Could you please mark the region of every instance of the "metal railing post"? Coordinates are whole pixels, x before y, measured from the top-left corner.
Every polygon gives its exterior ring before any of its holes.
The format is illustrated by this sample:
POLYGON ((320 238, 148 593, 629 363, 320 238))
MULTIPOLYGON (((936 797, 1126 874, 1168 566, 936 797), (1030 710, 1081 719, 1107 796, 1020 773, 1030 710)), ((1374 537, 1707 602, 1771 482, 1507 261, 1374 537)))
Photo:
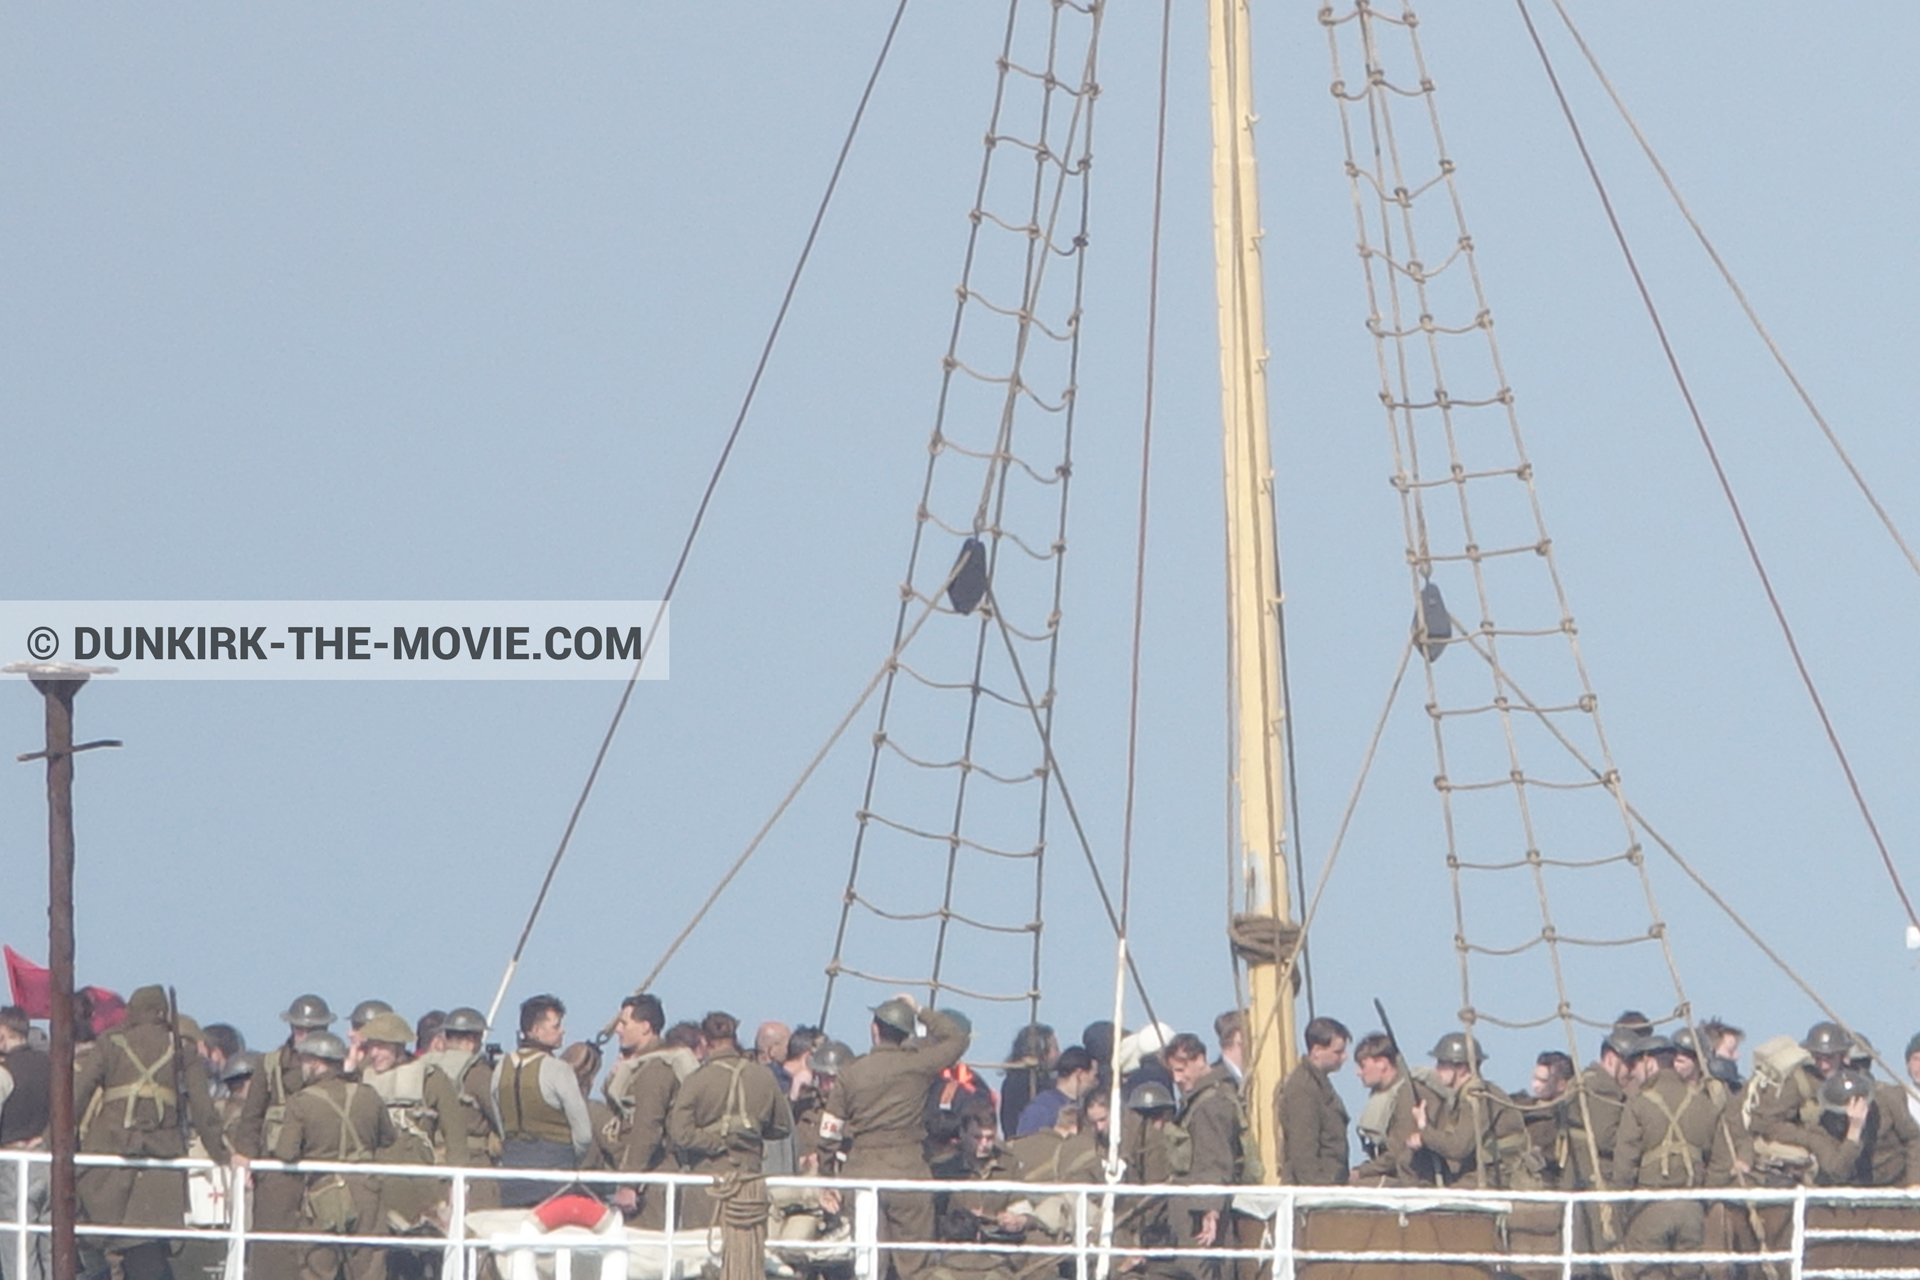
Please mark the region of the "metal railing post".
POLYGON ((31 1239, 28 1229, 29 1183, 31 1168, 24 1151, 5 1152, 7 1159, 13 1166, 16 1181, 13 1211, 16 1228, 16 1244, 13 1276, 26 1280, 31 1274, 28 1269, 31 1239))
POLYGON ((1296 1216, 1295 1193, 1291 1188, 1282 1188, 1275 1215, 1273 1232, 1274 1256, 1273 1274, 1276 1280, 1294 1280, 1296 1274, 1295 1251, 1295 1220, 1296 1216))
POLYGON ((246 1280, 246 1247, 250 1208, 250 1172, 244 1168, 228 1168, 229 1184, 228 1207, 230 1218, 228 1237, 228 1252, 225 1270, 225 1280, 246 1280))
POLYGON ((883 1280, 879 1267, 879 1197, 877 1189, 871 1186, 862 1186, 855 1191, 854 1208, 855 1274, 868 1280, 883 1280))
POLYGON ((1089 1206, 1087 1193, 1083 1188, 1075 1193, 1073 1235, 1075 1251, 1075 1280, 1088 1280, 1089 1271, 1087 1254, 1089 1223, 1089 1206))
POLYGON ((664 1243, 661 1264, 661 1280, 674 1280, 674 1254, 677 1237, 677 1184, 669 1180, 663 1185, 665 1222, 664 1243))
POLYGON ((450 1186, 446 1249, 443 1255, 442 1280, 466 1280, 465 1221, 469 1196, 465 1170, 454 1166, 450 1186))
MULTIPOLYGON (((1803 1185, 1796 1189, 1792 1207, 1792 1257, 1790 1263, 1790 1274, 1793 1280, 1803 1280, 1805 1268, 1807 1191, 1803 1185)), ((1766 1248, 1763 1240, 1762 1249, 1766 1248)))
POLYGON ((1577 1201, 1576 1193, 1565 1200, 1561 1217, 1561 1270, 1562 1280, 1573 1280, 1574 1226, 1577 1201))

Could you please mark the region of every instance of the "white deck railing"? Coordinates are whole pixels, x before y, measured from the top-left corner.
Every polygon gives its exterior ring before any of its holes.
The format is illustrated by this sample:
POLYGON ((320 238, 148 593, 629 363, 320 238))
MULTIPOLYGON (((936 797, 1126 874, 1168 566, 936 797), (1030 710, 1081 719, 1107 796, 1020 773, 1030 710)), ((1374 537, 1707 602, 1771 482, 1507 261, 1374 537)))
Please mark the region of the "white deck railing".
MULTIPOLYGON (((1451 1264, 1573 1277, 1601 1266, 1673 1264, 1767 1267, 1789 1280, 1920 1280, 1920 1188, 1703 1189, 1662 1192, 1543 1192, 1404 1189, 1104 1185, 768 1177, 767 1186, 837 1194, 851 1234, 821 1239, 768 1239, 771 1258, 850 1262, 855 1280, 881 1280, 882 1252, 982 1253, 1069 1264, 1073 1280, 1104 1280, 1134 1258, 1243 1259, 1270 1269, 1273 1280, 1293 1280, 1314 1263, 1451 1264), (1060 1197, 1070 1209, 1065 1237, 1019 1243, 881 1242, 879 1196, 888 1192, 958 1192, 1008 1192, 1032 1202, 1060 1197), (1776 1210, 1767 1232, 1785 1241, 1744 1252, 1631 1253, 1583 1251, 1584 1206, 1611 1205, 1623 1221, 1629 1208, 1657 1200, 1686 1200, 1776 1210), (1370 1211, 1403 1224, 1425 1214, 1487 1215, 1504 1241, 1508 1224, 1532 1205, 1530 1236, 1541 1246, 1545 1220, 1556 1220, 1551 1249, 1331 1249, 1307 1247, 1301 1229, 1317 1212, 1370 1211), (1258 1247, 1241 1247, 1233 1231, 1213 1248, 1140 1247, 1100 1228, 1137 1201, 1172 1196, 1232 1199, 1236 1215, 1264 1223, 1258 1247), (1832 1211, 1902 1208, 1911 1221, 1895 1226, 1827 1222, 1832 1211), (1849 1244, 1876 1250, 1872 1265, 1815 1265, 1807 1259, 1849 1244)), ((469 1210, 474 1183, 508 1180, 662 1188, 669 1223, 686 1188, 713 1185, 706 1176, 356 1163, 254 1161, 253 1170, 424 1178, 446 1185, 449 1223, 466 1224, 459 1239, 420 1235, 277 1232, 249 1229, 248 1182, 205 1160, 136 1160, 82 1154, 79 1167, 164 1168, 206 1173, 226 1185, 224 1224, 169 1229, 80 1222, 77 1236, 222 1242, 227 1253, 226 1280, 245 1280, 248 1244, 279 1243, 441 1251, 441 1280, 474 1280, 484 1252, 528 1264, 504 1268, 510 1276, 532 1277, 531 1258, 551 1255, 554 1280, 571 1280, 576 1255, 626 1254, 620 1265, 600 1270, 602 1280, 675 1280, 694 1275, 717 1250, 717 1230, 648 1231, 622 1227, 596 1234, 581 1229, 526 1233, 508 1229, 477 1231, 469 1210)), ((30 1219, 31 1192, 52 1158, 45 1152, 0 1151, 0 1166, 14 1165, 14 1203, 0 1206, 0 1255, 9 1280, 27 1280, 39 1274, 31 1260, 52 1227, 30 1219)))

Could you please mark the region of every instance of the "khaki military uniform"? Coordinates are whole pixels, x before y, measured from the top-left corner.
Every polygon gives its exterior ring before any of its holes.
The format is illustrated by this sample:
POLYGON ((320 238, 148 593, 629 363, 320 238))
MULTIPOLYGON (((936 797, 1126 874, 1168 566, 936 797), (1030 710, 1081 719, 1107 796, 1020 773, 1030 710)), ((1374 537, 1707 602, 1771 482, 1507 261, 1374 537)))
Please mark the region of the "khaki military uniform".
POLYGON ((1604 1189, 1612 1165, 1616 1134, 1627 1102, 1627 1095, 1611 1072, 1597 1063, 1589 1065, 1561 1102, 1560 1113, 1566 1140, 1567 1189, 1604 1189))
MULTIPOLYGON (((754 1176, 763 1170, 764 1143, 786 1137, 792 1131, 793 1119, 789 1103, 770 1070, 732 1046, 715 1051, 679 1088, 667 1119, 668 1137, 688 1172, 719 1178, 731 1172, 754 1176)), ((697 1228, 710 1225, 715 1203, 704 1188, 690 1187, 686 1197, 686 1224, 697 1228)))
POLYGON ((1392 1085, 1371 1095, 1359 1122, 1358 1133, 1366 1159, 1349 1173, 1349 1181, 1356 1185, 1385 1186, 1433 1186, 1439 1182, 1437 1157, 1423 1146, 1415 1149, 1408 1141, 1419 1129, 1414 1113, 1415 1102, 1425 1100, 1429 1114, 1437 1114, 1445 1104, 1442 1095, 1413 1078, 1403 1076, 1392 1085))
MULTIPOLYGON (((845 1176, 925 1180, 930 1174, 925 1154, 927 1093, 940 1073, 960 1060, 971 1038, 947 1013, 929 1009, 920 1014, 928 1035, 896 1045, 883 1043, 847 1065, 828 1098, 821 1128, 822 1147, 845 1152, 845 1176)), ((931 1241, 935 1219, 932 1198, 923 1193, 894 1192, 881 1194, 881 1241, 931 1241)), ((917 1275, 928 1264, 925 1252, 890 1253, 889 1260, 902 1280, 917 1275)))
MULTIPOLYGON (((282 1126, 287 1102, 304 1087, 297 1051, 290 1042, 264 1056, 251 1084, 234 1131, 234 1147, 248 1158, 271 1158, 282 1126)), ((250 1201, 253 1229, 265 1232, 299 1231, 304 1180, 296 1174, 263 1171, 253 1175, 250 1201)), ((248 1247, 247 1274, 255 1280, 294 1280, 300 1273, 300 1247, 266 1242, 248 1247)))
POLYGON ((1525 1091, 1512 1093, 1508 1096, 1521 1114, 1528 1138, 1531 1165, 1536 1169, 1543 1185, 1555 1188, 1563 1186, 1566 1157, 1560 1105, 1558 1101, 1543 1103, 1525 1091))
MULTIPOLYGON (((615 1168, 628 1173, 677 1172, 679 1167, 667 1135, 667 1119, 682 1082, 700 1065, 691 1051, 679 1046, 663 1046, 621 1062, 607 1082, 606 1097, 615 1114, 615 1144, 620 1153, 615 1168)), ((664 1186, 638 1187, 639 1207, 632 1224, 643 1229, 660 1230, 666 1227, 666 1195, 664 1186)))
POLYGON ((1852 1185, 1863 1180, 1858 1169, 1867 1146, 1865 1131, 1859 1140, 1848 1140, 1844 1135, 1844 1119, 1838 1134, 1831 1132, 1821 1123, 1825 1110, 1818 1096, 1824 1081, 1810 1064, 1796 1067, 1776 1086, 1763 1086, 1756 1080, 1748 1088, 1756 1091, 1749 1112, 1749 1126, 1756 1141, 1756 1154, 1791 1169, 1796 1149, 1812 1157, 1812 1167, 1801 1175, 1817 1185, 1852 1185))
MULTIPOLYGON (((272 1154, 282 1161, 314 1160, 367 1163, 394 1147, 399 1137, 380 1096, 372 1087, 335 1075, 314 1082, 290 1097, 272 1154)), ((383 1234, 382 1180, 375 1175, 301 1174, 303 1193, 299 1231, 347 1234, 383 1234)), ((380 1280, 384 1273, 384 1252, 376 1248, 299 1245, 303 1280, 335 1280, 343 1268, 350 1280, 380 1280)))
MULTIPOLYGON (((190 1127, 214 1160, 227 1160, 227 1149, 197 1053, 176 1056, 180 1045, 167 1021, 166 998, 157 987, 140 989, 129 1001, 127 1021, 99 1041, 76 1070, 74 1106, 79 1115, 95 1111, 79 1146, 84 1153, 167 1159, 184 1158, 190 1146, 181 1121, 182 1092, 190 1127)), ((82 1212, 89 1223, 180 1229, 184 1224, 187 1207, 186 1174, 177 1170, 97 1167, 81 1169, 77 1187, 82 1212)), ((111 1254, 118 1254, 127 1280, 165 1274, 170 1246, 168 1242, 114 1237, 100 1243, 111 1254)))
MULTIPOLYGON (((378 1153, 382 1163, 430 1165, 468 1165, 470 1158, 464 1112, 454 1085, 440 1069, 420 1059, 398 1064, 388 1072, 364 1072, 361 1080, 379 1096, 396 1135, 393 1146, 378 1153)), ((448 1184, 440 1179, 387 1178, 382 1200, 386 1228, 403 1233, 425 1225, 444 1229, 448 1184)))
MULTIPOLYGON (((449 1048, 422 1056, 419 1060, 437 1069, 454 1087, 466 1140, 467 1155, 463 1163, 469 1167, 487 1167, 497 1165, 502 1143, 486 1100, 491 1096, 492 1068, 484 1055, 458 1048, 449 1048)), ((467 1206, 470 1211, 499 1208, 498 1182, 488 1179, 467 1182, 467 1206)))
MULTIPOLYGON (((1616 1134, 1611 1184, 1619 1188, 1671 1189, 1704 1186, 1720 1111, 1709 1095, 1664 1067, 1627 1102, 1616 1134)), ((1631 1208, 1623 1243, 1629 1252, 1695 1251, 1704 1246, 1706 1207, 1699 1201, 1658 1201, 1631 1208)), ((1650 1266, 1634 1269, 1637 1276, 1680 1274, 1681 1268, 1650 1266)))
MULTIPOLYGON (((942 1242, 973 1244, 1003 1242, 1015 1245, 1024 1241, 1027 1232, 1003 1233, 998 1220, 1003 1211, 1012 1209, 1024 1215, 1031 1207, 1020 1193, 964 1189, 965 1181, 1020 1181, 1025 1175, 1018 1159, 1006 1148, 998 1146, 982 1161, 957 1160, 943 1166, 943 1172, 949 1172, 962 1184, 935 1196, 937 1235, 942 1242)), ((1005 1254, 970 1250, 944 1251, 935 1256, 929 1280, 1011 1280, 1023 1270, 1033 1270, 1035 1262, 1051 1267, 1051 1259, 1031 1260, 1026 1268, 1017 1267, 1015 1258, 1005 1254)))
MULTIPOLYGON (((1191 1212, 1187 1201, 1165 1194, 1149 1194, 1121 1199, 1116 1206, 1115 1238, 1118 1243, 1147 1250, 1166 1250, 1145 1255, 1142 1272, 1155 1280, 1194 1280, 1198 1270, 1171 1249, 1191 1238, 1191 1212)), ((1152 1121, 1129 1109, 1122 1119, 1122 1148, 1126 1182, 1151 1188, 1192 1181, 1193 1147, 1185 1128, 1172 1120, 1152 1121)))
MULTIPOLYGON (((1105 1138, 1089 1126, 1072 1135, 1063 1135, 1054 1129, 1045 1129, 1004 1144, 1013 1162, 1019 1166, 1021 1179, 1034 1184, 1095 1184, 1104 1182, 1105 1138)), ((1035 1196, 1028 1211, 1034 1227, 1052 1243, 1065 1243, 1073 1237, 1075 1204, 1073 1196, 1059 1193, 1035 1196)), ((1091 1229, 1097 1237, 1101 1215, 1101 1204, 1096 1200, 1089 1203, 1091 1229)))
POLYGON ((1280 1176, 1281 1184, 1322 1186, 1346 1184, 1349 1172, 1348 1113, 1325 1072, 1303 1057, 1276 1090, 1275 1107, 1282 1144, 1280 1176))
POLYGON ((1868 1122, 1875 1128, 1875 1139, 1868 1151, 1870 1186, 1920 1186, 1920 1125, 1906 1104, 1908 1095, 1905 1089, 1896 1084, 1880 1083, 1875 1086, 1874 1111, 1868 1122))
POLYGON ((1423 1146, 1437 1157, 1442 1183, 1485 1188, 1533 1189, 1539 1185, 1523 1157, 1530 1148, 1522 1113, 1506 1096, 1477 1075, 1469 1077, 1451 1097, 1443 1099, 1437 1113, 1430 1102, 1428 1125, 1422 1136, 1423 1146))

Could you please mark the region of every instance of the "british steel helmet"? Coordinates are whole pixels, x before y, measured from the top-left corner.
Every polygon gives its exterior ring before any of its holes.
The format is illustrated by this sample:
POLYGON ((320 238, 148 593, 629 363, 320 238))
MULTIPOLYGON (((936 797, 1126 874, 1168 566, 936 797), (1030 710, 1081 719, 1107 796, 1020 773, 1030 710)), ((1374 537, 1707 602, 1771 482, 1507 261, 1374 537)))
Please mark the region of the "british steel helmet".
POLYGON ((394 1012, 389 1011, 373 1015, 360 1029, 362 1042, 374 1042, 404 1046, 414 1042, 413 1030, 401 1016, 394 1012))
POLYGON ((1854 1098, 1873 1099, 1874 1087, 1870 1078, 1863 1073, 1850 1069, 1843 1069, 1823 1083, 1820 1090, 1820 1099, 1823 1109, 1830 1111, 1843 1111, 1854 1098))
POLYGON ((1867 1068, 1874 1058, 1874 1050, 1869 1040, 1862 1034, 1854 1033, 1848 1055, 1849 1065, 1867 1068))
POLYGON ((1641 1033, 1631 1027, 1615 1027, 1605 1038, 1602 1043, 1603 1050, 1610 1051, 1622 1058, 1630 1057, 1641 1038, 1641 1033))
POLYGON ((236 1055, 227 1062, 220 1074, 220 1080, 224 1083, 231 1083, 252 1077, 259 1070, 260 1056, 252 1052, 243 1052, 236 1055))
POLYGON ((1681 1027, 1673 1034, 1672 1043, 1675 1053, 1687 1055, 1699 1061, 1703 1056, 1697 1048, 1697 1038, 1692 1027, 1681 1027))
POLYGON ((356 1030, 360 1030, 372 1019, 379 1015, 393 1012, 393 1007, 387 1002, 376 999, 366 999, 356 1005, 349 1016, 350 1025, 356 1030))
POLYGON ((1136 1086, 1127 1097, 1126 1104, 1128 1109, 1137 1112, 1147 1112, 1172 1109, 1176 1106, 1174 1097, 1165 1086, 1154 1080, 1147 1080, 1136 1086))
POLYGON ((475 1034, 484 1035, 487 1030, 487 1023, 483 1014, 476 1009, 462 1006, 449 1011, 446 1015, 441 1028, 443 1032, 457 1034, 475 1034))
POLYGON ((1641 1036, 1637 1039, 1629 1053, 1624 1056, 1633 1057, 1670 1053, 1675 1050, 1675 1042, 1664 1035, 1655 1033, 1641 1036))
POLYGON ((1814 1056, 1847 1055, 1852 1048, 1853 1038, 1839 1023, 1823 1021, 1812 1025, 1801 1046, 1814 1056))
POLYGON ((329 1031, 314 1031, 301 1041, 297 1050, 299 1054, 335 1063, 344 1063, 348 1054, 347 1045, 340 1037, 329 1031))
POLYGON ((1442 1036, 1431 1051, 1431 1055, 1437 1063, 1448 1065, 1473 1065, 1485 1061, 1487 1056, 1477 1041, 1464 1032, 1451 1032, 1442 1036))
POLYGON ((829 1040, 815 1047, 807 1060, 809 1069, 816 1075, 836 1076, 856 1057, 851 1047, 837 1040, 829 1040))
POLYGON ((875 1021, 894 1029, 912 1035, 917 1025, 918 1011, 910 1000, 896 996, 885 1001, 871 1009, 875 1021))
POLYGON ((296 998, 285 1011, 278 1016, 295 1028, 318 1029, 330 1026, 336 1019, 324 999, 314 994, 306 994, 296 998))

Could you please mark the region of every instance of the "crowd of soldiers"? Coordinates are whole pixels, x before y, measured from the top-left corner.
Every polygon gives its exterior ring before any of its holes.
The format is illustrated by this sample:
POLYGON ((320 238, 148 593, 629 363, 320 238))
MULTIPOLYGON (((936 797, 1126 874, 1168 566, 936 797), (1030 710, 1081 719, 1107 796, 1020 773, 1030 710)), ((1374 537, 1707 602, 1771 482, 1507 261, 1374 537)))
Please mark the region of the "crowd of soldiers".
MULTIPOLYGON (((1903 1065, 1911 1085, 1875 1081, 1873 1047, 1835 1022, 1819 1021, 1799 1041, 1780 1035, 1753 1050, 1753 1077, 1743 1080, 1738 1059, 1745 1032, 1716 1019, 1661 1035, 1645 1015, 1630 1010, 1615 1021, 1584 1072, 1563 1051, 1538 1054, 1527 1090, 1507 1093, 1482 1076, 1485 1054, 1471 1034, 1449 1032, 1432 1048, 1432 1067, 1412 1068, 1388 1034, 1374 1032, 1351 1046, 1368 1099, 1356 1127, 1365 1161, 1348 1168, 1345 1110, 1327 1080, 1345 1061, 1351 1034, 1337 1021, 1318 1017, 1305 1029, 1306 1055, 1275 1094, 1284 1150, 1282 1181, 1308 1185, 1451 1186, 1519 1190, 1611 1190, 1819 1186, 1894 1187, 1920 1185, 1920 1034, 1908 1043, 1903 1065)), ((1576 1220, 1576 1247, 1589 1252, 1619 1247, 1633 1253, 1743 1252, 1784 1247, 1787 1218, 1726 1202, 1668 1199, 1593 1208, 1576 1220)))
MULTIPOLYGON (((1015 1039, 997 1092, 963 1062, 972 1034, 965 1016, 898 996, 873 1007, 866 1053, 811 1028, 761 1023, 749 1044, 727 1012, 669 1025, 655 995, 626 998, 608 1028, 618 1054, 608 1070, 596 1042, 567 1040, 564 1003, 547 994, 522 1003, 513 1050, 488 1046, 485 1016, 468 1007, 407 1021, 382 1001, 362 1001, 342 1027, 323 998, 301 995, 282 1014, 289 1037, 267 1053, 248 1052, 237 1030, 181 1016, 158 986, 135 991, 119 1024, 98 1033, 81 1017, 75 1077, 80 1151, 126 1157, 203 1156, 247 1179, 253 1231, 396 1238, 392 1247, 283 1241, 251 1244, 247 1267, 262 1280, 379 1280, 431 1273, 451 1215, 447 1179, 301 1170, 301 1162, 575 1171, 593 1189, 593 1172, 698 1174, 711 1182, 597 1185, 607 1204, 636 1229, 707 1228, 740 1179, 763 1173, 1033 1185, 1033 1191, 957 1187, 942 1193, 882 1192, 880 1234, 887 1258, 896 1280, 1051 1276, 1056 1260, 980 1246, 1069 1239, 1073 1202, 1044 1184, 1103 1182, 1112 1157, 1126 1183, 1158 1190, 1128 1196, 1110 1229, 1153 1280, 1197 1280, 1222 1268, 1189 1251, 1257 1243, 1258 1232, 1216 1188, 1267 1181, 1250 1133, 1244 1018, 1231 1011, 1214 1022, 1214 1044, 1158 1023, 1128 1036, 1097 1022, 1064 1050, 1050 1027, 1031 1025, 1015 1039)), ((1750 1081, 1738 1069, 1743 1032, 1715 1020, 1662 1036, 1644 1015, 1623 1013, 1583 1072, 1566 1053, 1540 1053, 1527 1090, 1509 1094, 1486 1080, 1483 1049, 1469 1033, 1445 1034, 1417 1068, 1382 1031, 1358 1039, 1331 1017, 1306 1024, 1303 1057, 1267 1100, 1280 1135, 1278 1181, 1294 1185, 1432 1186, 1514 1190, 1920 1184, 1920 1091, 1872 1080, 1870 1048, 1830 1021, 1757 1047, 1750 1081), (1364 1160, 1350 1164, 1349 1114, 1332 1082, 1350 1054, 1368 1099, 1355 1126, 1364 1160)), ((85 1271, 112 1280, 168 1280, 179 1244, 140 1233, 188 1221, 188 1176, 174 1168, 86 1166, 79 1179, 81 1220, 128 1233, 85 1236, 85 1271)), ((1663 1200, 1593 1211, 1576 1221, 1582 1249, 1690 1250, 1778 1244, 1760 1216, 1698 1201, 1663 1200)), ((49 1068, 20 1009, 0 1010, 0 1146, 36 1150, 47 1142, 49 1068)), ((770 1234, 776 1240, 819 1239, 845 1226, 839 1195, 822 1185, 772 1194, 770 1234)), ((534 1208, 568 1187, 531 1175, 469 1180, 467 1211, 534 1208)), ((0 1185, 0 1216, 10 1220, 18 1185, 0 1185)), ((1920 1035, 1904 1065, 1920 1086, 1920 1035)), ((44 1221, 44 1181, 28 1197, 44 1221)))

